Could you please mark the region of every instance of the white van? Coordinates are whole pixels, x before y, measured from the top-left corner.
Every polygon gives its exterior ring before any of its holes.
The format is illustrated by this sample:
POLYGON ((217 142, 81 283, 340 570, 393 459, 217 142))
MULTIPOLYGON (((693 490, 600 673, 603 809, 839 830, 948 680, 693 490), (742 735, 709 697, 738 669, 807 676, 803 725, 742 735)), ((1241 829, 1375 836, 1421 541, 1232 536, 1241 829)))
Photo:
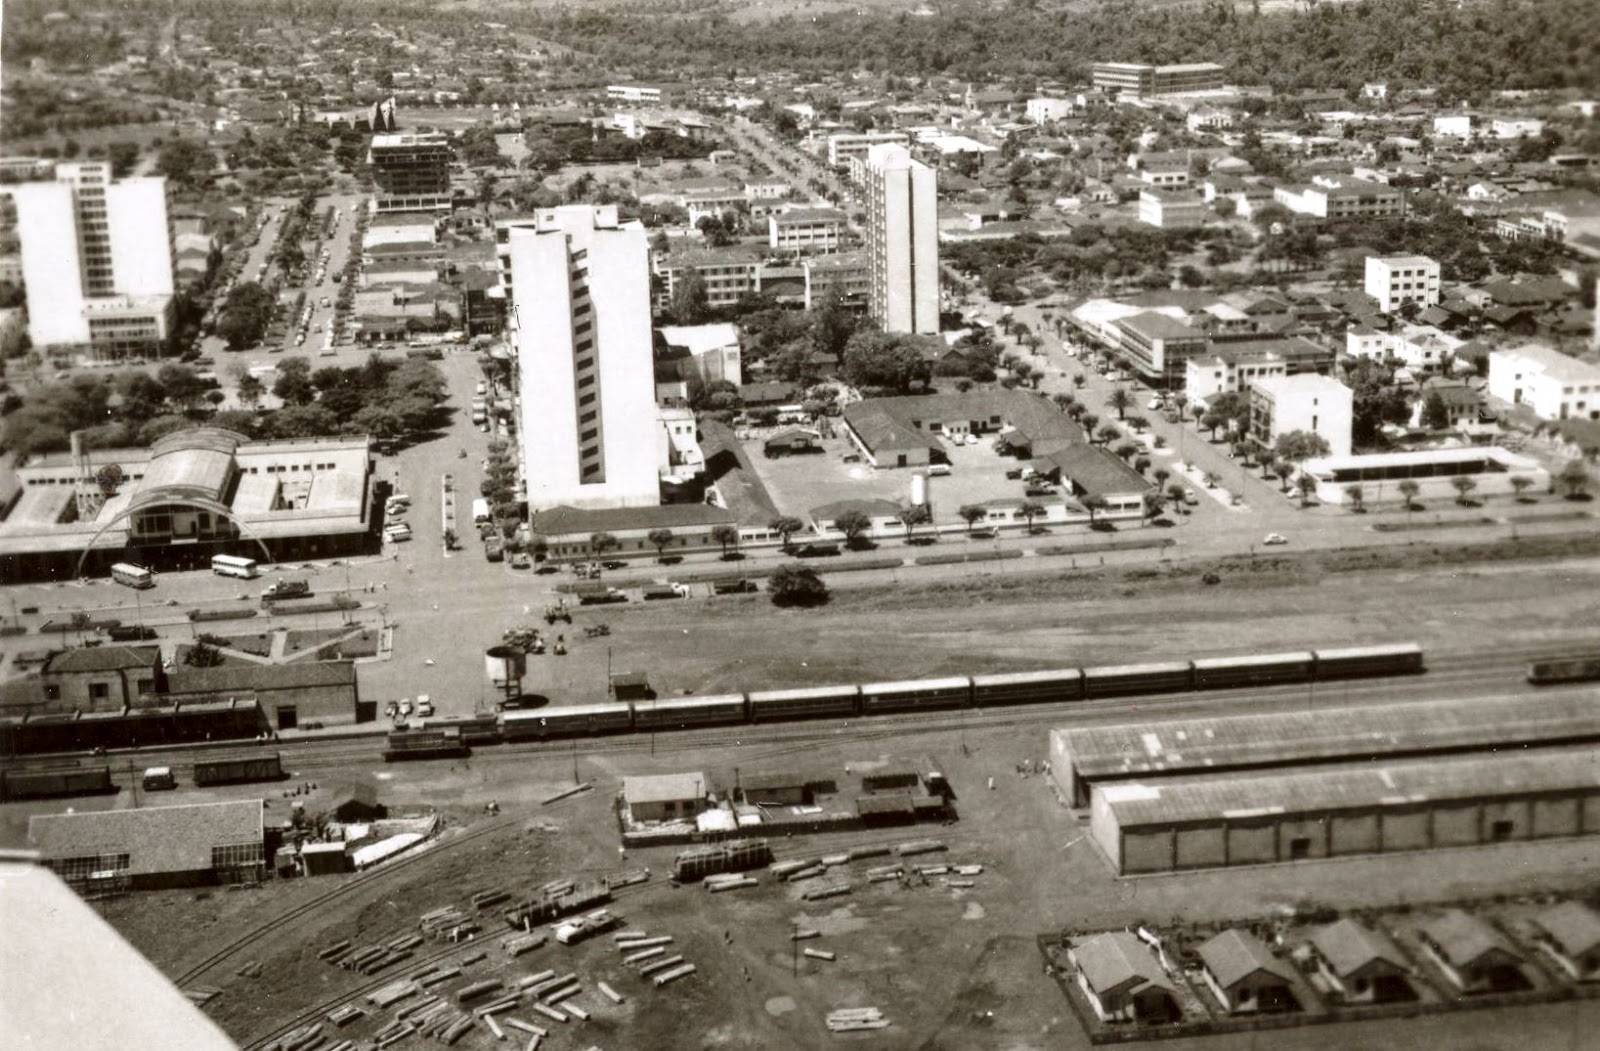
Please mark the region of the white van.
POLYGON ((491 518, 489 501, 485 498, 476 498, 473 502, 473 521, 475 526, 490 522, 491 518))

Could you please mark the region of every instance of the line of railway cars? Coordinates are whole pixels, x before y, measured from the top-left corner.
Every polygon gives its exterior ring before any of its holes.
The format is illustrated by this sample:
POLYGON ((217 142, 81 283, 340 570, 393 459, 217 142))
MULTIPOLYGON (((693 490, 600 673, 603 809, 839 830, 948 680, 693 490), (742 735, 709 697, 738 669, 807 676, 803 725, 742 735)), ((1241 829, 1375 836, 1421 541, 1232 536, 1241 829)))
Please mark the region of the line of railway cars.
POLYGON ((257 755, 233 757, 219 760, 197 761, 194 765, 194 782, 196 786, 207 786, 283 780, 287 775, 283 772, 280 753, 269 753, 257 755))
POLYGON ((102 765, 91 767, 62 767, 32 770, 0 770, 0 801, 116 793, 117 788, 112 781, 109 766, 102 765))
POLYGON ((398 730, 388 735, 383 758, 386 762, 467 757, 472 751, 464 741, 459 726, 436 729, 398 730))
POLYGON ((1548 685, 1566 683, 1592 681, 1600 678, 1600 656, 1573 658, 1554 658, 1530 662, 1526 678, 1533 685, 1548 685))
POLYGON ((0 755, 17 756, 102 749, 118 749, 249 738, 266 730, 268 725, 257 701, 235 699, 220 701, 189 702, 106 712, 70 714, 36 714, 0 719, 0 755))
POLYGON ((1423 650, 1415 643, 1125 665, 950 677, 912 681, 812 687, 700 697, 675 697, 633 702, 507 711, 500 715, 502 739, 512 741, 821 718, 847 718, 891 713, 1049 703, 1133 695, 1263 686, 1424 672, 1423 650))

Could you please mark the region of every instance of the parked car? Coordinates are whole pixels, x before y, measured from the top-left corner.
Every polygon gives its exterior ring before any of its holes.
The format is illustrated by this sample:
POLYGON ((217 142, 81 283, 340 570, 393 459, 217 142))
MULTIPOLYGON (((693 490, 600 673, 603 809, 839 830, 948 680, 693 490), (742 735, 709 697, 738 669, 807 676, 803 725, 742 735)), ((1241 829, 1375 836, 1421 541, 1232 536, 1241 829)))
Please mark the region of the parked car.
POLYGON ((796 553, 799 558, 829 557, 839 555, 841 551, 839 545, 831 543, 812 543, 802 546, 796 553))
POLYGON ((413 711, 413 703, 409 698, 405 698, 400 701, 399 708, 399 712, 402 717, 407 717, 411 715, 413 711))
POLYGON ((513 554, 510 560, 510 565, 512 569, 523 570, 530 569, 533 564, 531 556, 524 552, 518 552, 513 554))
POLYGON ((402 522, 386 527, 383 534, 384 541, 396 543, 412 540, 412 533, 408 525, 402 522))
POLYGON ((1183 501, 1186 505, 1193 506, 1199 504, 1199 495, 1194 489, 1187 489, 1184 494, 1183 501))
POLYGON ((417 697, 416 706, 416 714, 420 717, 428 717, 435 714, 434 706, 432 705, 430 696, 426 694, 422 694, 417 697))
POLYGON ((980 527, 971 531, 970 536, 973 539, 994 539, 998 537, 1000 531, 995 527, 980 527))
POLYGON ((933 464, 928 467, 927 472, 930 476, 947 476, 952 473, 952 469, 950 465, 946 464, 933 464))
POLYGON ((1269 546, 1285 545, 1289 542, 1286 537, 1278 533, 1269 533, 1263 541, 1264 545, 1269 546))
POLYGON ((964 444, 971 446, 979 444, 979 439, 977 435, 969 432, 964 436, 964 444))

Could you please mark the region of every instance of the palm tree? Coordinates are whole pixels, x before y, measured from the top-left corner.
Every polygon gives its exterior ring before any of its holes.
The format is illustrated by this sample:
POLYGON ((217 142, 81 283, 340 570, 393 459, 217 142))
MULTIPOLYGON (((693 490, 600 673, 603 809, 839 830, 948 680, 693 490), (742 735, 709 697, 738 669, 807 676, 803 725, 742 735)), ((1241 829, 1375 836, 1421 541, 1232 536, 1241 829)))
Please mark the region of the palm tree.
POLYGON ((1166 482, 1171 476, 1171 471, 1164 467, 1159 467, 1154 470, 1153 475, 1158 487, 1165 486, 1166 482))
POLYGON ((1364 488, 1359 484, 1350 484, 1345 487, 1344 492, 1345 497, 1353 512, 1359 513, 1364 511, 1364 488))
POLYGON ((1463 475, 1451 477, 1450 485, 1458 491, 1457 503, 1464 506, 1468 504, 1468 495, 1477 488, 1477 483, 1473 478, 1463 475))
POLYGON ((987 510, 983 505, 970 504, 959 507, 958 514, 966 523, 969 536, 977 522, 984 520, 987 515, 987 510))
POLYGON ((1036 501, 1029 500, 1023 502, 1019 509, 1026 523, 1029 534, 1034 533, 1034 520, 1045 513, 1045 508, 1036 501))
POLYGON ((1532 487, 1534 483, 1530 478, 1520 475, 1514 475, 1509 478, 1509 483, 1515 491, 1517 501, 1522 502, 1526 499, 1524 495, 1525 491, 1532 487))
POLYGON ((1107 406, 1117 411, 1119 420, 1126 418, 1126 411, 1133 403, 1132 397, 1126 389, 1118 387, 1111 392, 1107 399, 1107 406))

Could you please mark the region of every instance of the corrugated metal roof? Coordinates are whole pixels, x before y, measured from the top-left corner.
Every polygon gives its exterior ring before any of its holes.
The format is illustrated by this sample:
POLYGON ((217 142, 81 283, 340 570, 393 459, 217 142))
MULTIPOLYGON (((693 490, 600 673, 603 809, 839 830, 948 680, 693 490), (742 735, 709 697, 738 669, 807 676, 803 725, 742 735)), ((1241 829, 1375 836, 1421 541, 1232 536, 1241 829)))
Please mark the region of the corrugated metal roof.
POLYGON ((1311 944, 1326 961, 1336 975, 1343 976, 1351 975, 1374 960, 1381 960, 1400 970, 1407 970, 1409 966, 1405 956, 1386 934, 1374 930, 1355 920, 1344 918, 1316 930, 1311 937, 1311 944))
POLYGON ((1455 967, 1469 966, 1491 953, 1498 952, 1517 958, 1517 954, 1502 935, 1484 919, 1457 909, 1449 909, 1439 915, 1424 921, 1418 925, 1419 932, 1436 947, 1445 960, 1455 967))
POLYGON ((1299 762, 1478 747, 1523 745, 1600 737, 1600 708, 1591 696, 1551 694, 1521 697, 1397 704, 1081 727, 1053 731, 1053 735, 1063 735, 1076 772, 1086 778, 1299 762))
POLYGON ((1202 962, 1221 986, 1226 990, 1258 971, 1265 971, 1287 981, 1292 981, 1292 969, 1277 957, 1253 934, 1230 928, 1209 939, 1197 949, 1202 962))
POLYGON ((1173 985, 1148 947, 1129 931, 1117 931, 1096 935, 1075 944, 1072 950, 1074 960, 1092 990, 1099 994, 1118 989, 1131 980, 1173 990, 1173 985))
POLYGON ((263 802, 259 799, 69 814, 33 816, 29 823, 29 840, 47 860, 102 854, 129 853, 129 875, 188 872, 212 868, 212 847, 263 843, 263 802))
POLYGON ((1586 953, 1600 944, 1600 913, 1580 902, 1568 901, 1541 912, 1533 918, 1533 923, 1549 935, 1566 955, 1575 957, 1586 953))
POLYGON ((625 776, 623 782, 623 795, 629 805, 704 799, 712 786, 703 772, 686 772, 675 774, 635 776, 625 776))
POLYGON ((1426 803, 1584 789, 1600 792, 1600 752, 1591 747, 1505 756, 1477 755, 1470 758, 1423 760, 1409 763, 1258 774, 1253 776, 1184 778, 1150 783, 1125 782, 1096 786, 1095 793, 1103 798, 1122 828, 1343 810, 1373 810, 1426 803))

